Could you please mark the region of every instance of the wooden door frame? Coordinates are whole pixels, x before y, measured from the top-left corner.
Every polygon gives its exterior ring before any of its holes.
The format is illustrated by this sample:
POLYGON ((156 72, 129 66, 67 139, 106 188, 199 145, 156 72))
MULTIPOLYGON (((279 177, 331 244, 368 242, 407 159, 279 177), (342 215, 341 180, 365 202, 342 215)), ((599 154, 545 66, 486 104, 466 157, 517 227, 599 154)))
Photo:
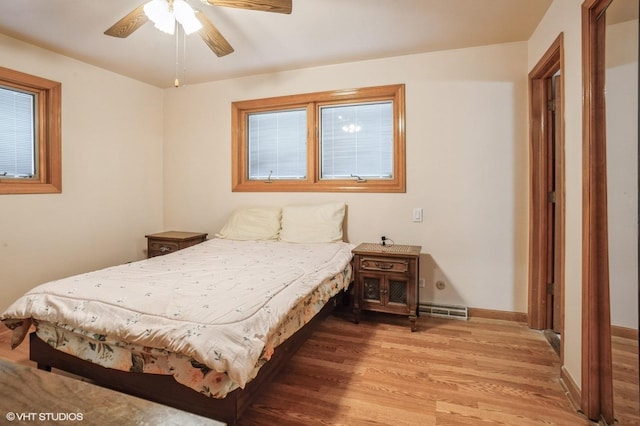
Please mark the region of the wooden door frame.
MULTIPOLYGON (((547 191, 548 185, 547 139, 551 137, 547 106, 551 96, 547 88, 552 77, 559 71, 560 92, 564 94, 564 37, 562 32, 555 40, 529 74, 529 101, 530 184, 529 247, 528 322, 530 328, 541 330, 552 327, 547 322, 547 254, 547 242, 548 216, 547 211, 548 195, 547 191)), ((557 249, 561 256, 556 276, 562 305, 564 307, 564 259, 565 229, 564 140, 564 117, 560 117, 560 127, 557 153, 558 171, 556 177, 556 209, 559 209, 560 221, 556 230, 560 237, 557 249)), ((559 99, 562 104, 559 110, 564 111, 564 95, 559 99)), ((561 349, 560 356, 562 362, 564 353, 561 349)))
POLYGON ((612 0, 584 0, 582 7, 582 62, 583 84, 582 211, 582 368, 581 407, 586 416, 593 420, 604 420, 608 425, 614 422, 610 313, 607 207, 605 98, 604 93, 605 63, 604 48, 606 23, 603 15, 612 0))

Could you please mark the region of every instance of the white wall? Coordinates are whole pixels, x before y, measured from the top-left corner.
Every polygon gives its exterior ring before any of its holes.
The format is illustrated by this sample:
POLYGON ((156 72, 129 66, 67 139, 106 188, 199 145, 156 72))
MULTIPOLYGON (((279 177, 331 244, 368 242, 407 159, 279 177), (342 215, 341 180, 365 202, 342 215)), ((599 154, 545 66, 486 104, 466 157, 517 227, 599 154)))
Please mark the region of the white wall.
POLYGON ((215 82, 165 90, 165 177, 164 198, 166 229, 217 232, 233 208, 250 205, 278 205, 343 200, 348 203, 348 235, 351 242, 378 241, 382 234, 399 244, 422 245, 421 274, 427 281, 427 287, 421 291, 421 300, 463 304, 473 307, 507 311, 526 312, 527 282, 528 182, 527 97, 527 43, 506 44, 407 56, 313 68, 215 82), (380 85, 406 83, 407 171, 407 192, 403 194, 286 193, 231 193, 231 101, 310 92, 380 85), (411 214, 414 207, 424 208, 424 223, 412 223, 411 214), (435 280, 445 280, 446 288, 441 291, 434 289, 435 280))
POLYGON ((638 294, 638 169, 637 165, 638 157, 638 20, 607 26, 605 50, 606 54, 607 164, 609 255, 611 302, 611 321, 614 325, 638 330, 638 310, 637 297, 629 297, 638 294))
POLYGON ((63 193, 48 195, 0 195, 0 312, 26 291, 45 281, 110 265, 144 258, 145 234, 162 230, 162 129, 163 107, 162 90, 0 35, 0 63, 5 67, 62 82, 62 167, 63 193))

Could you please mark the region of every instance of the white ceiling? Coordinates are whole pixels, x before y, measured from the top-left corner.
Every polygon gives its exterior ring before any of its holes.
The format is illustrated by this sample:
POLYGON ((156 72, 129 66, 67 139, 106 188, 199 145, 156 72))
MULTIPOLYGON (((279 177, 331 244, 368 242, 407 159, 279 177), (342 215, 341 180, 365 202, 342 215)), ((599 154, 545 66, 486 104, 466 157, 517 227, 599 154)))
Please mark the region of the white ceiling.
MULTIPOLYGON (((289 15, 210 6, 198 0, 189 0, 191 5, 205 13, 235 49, 234 53, 221 58, 216 57, 197 34, 188 36, 186 42, 186 81, 190 84, 254 74, 400 55, 527 40, 553 0, 293 0, 293 12, 289 15)), ((176 38, 158 31, 150 21, 124 40, 107 36, 102 32, 146 0, 0 0, 0 33, 35 44, 97 66, 161 87, 172 87, 176 70, 176 38)))

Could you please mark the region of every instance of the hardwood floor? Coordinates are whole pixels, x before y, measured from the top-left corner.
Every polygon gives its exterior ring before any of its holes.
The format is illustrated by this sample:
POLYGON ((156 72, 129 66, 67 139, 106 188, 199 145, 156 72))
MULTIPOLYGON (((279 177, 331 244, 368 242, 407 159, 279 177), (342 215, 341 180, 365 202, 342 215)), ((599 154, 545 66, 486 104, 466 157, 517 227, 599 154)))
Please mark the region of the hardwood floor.
POLYGON ((638 343, 637 339, 632 339, 612 336, 612 348, 614 391, 614 413, 619 425, 640 425, 638 361, 638 343))
MULTIPOLYGON (((588 425, 592 424, 572 408, 559 382, 559 359, 542 334, 528 329, 524 323, 474 318, 467 321, 439 319, 423 316, 418 319, 418 331, 411 334, 407 319, 385 314, 363 313, 360 324, 352 324, 348 310, 326 319, 293 358, 287 369, 265 388, 239 421, 241 426, 280 425, 432 425, 588 425)), ((614 358, 622 353, 625 361, 615 368, 615 388, 626 396, 621 405, 615 405, 620 426, 638 424, 637 342, 626 339, 615 339, 614 358)), ((9 350, 8 333, 0 332, 0 357, 27 365, 33 365, 28 359, 28 346, 24 344, 14 351, 9 350)))
POLYGON ((418 332, 411 333, 406 319, 389 315, 366 313, 358 326, 340 317, 332 317, 324 322, 294 357, 288 370, 280 375, 258 398, 241 420, 242 425, 304 424, 333 425, 468 425, 489 424, 512 425, 587 425, 591 423, 573 410, 559 383, 559 360, 541 333, 532 331, 521 323, 476 319, 465 321, 420 317, 418 332))

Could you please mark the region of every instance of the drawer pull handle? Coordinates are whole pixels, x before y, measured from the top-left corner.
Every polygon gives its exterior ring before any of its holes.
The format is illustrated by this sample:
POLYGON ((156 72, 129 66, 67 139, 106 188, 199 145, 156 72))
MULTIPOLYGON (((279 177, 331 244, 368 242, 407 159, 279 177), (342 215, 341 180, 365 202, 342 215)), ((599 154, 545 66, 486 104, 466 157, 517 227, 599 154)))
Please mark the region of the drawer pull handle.
POLYGON ((167 246, 161 246, 160 249, 161 252, 167 252, 171 250, 171 248, 167 246))
POLYGON ((375 262, 375 266, 379 268, 384 270, 385 269, 393 269, 393 264, 391 263, 385 263, 375 262))

